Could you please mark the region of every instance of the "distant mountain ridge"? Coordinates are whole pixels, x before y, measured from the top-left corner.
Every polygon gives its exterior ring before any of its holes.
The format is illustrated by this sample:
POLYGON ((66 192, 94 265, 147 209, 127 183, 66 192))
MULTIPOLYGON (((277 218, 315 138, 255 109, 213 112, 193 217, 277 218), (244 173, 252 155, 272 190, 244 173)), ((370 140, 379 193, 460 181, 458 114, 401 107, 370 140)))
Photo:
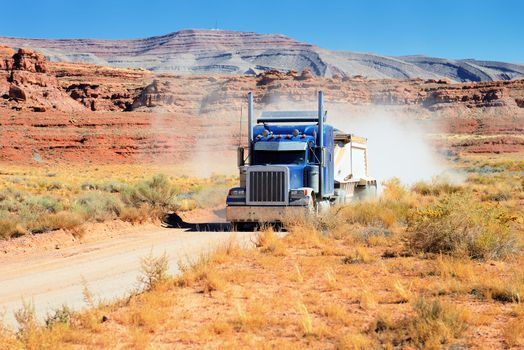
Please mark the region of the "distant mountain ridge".
POLYGON ((411 78, 434 79, 448 79, 461 82, 524 79, 524 65, 492 61, 483 61, 470 59, 456 60, 419 56, 388 57, 375 54, 328 50, 281 35, 219 30, 200 30, 190 29, 142 39, 110 40, 86 39, 32 39, 0 37, 0 44, 16 48, 27 47, 43 52, 51 61, 67 61, 89 63, 118 67, 142 68, 157 72, 166 72, 180 74, 252 74, 267 70, 275 69, 284 71, 309 69, 314 74, 320 76, 350 76, 361 75, 370 78, 388 78, 407 79, 411 78))

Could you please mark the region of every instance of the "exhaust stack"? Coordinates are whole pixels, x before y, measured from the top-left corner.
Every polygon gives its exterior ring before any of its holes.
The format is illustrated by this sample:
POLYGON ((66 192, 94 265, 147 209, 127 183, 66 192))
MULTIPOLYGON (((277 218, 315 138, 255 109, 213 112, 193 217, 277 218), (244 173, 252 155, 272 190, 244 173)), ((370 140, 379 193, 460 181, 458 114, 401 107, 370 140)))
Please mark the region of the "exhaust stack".
POLYGON ((322 199, 324 195, 323 176, 324 167, 325 163, 324 154, 324 98, 323 91, 318 91, 318 128, 319 138, 318 136, 320 153, 319 178, 319 198, 322 199))
POLYGON ((253 101, 253 96, 252 92, 248 92, 248 128, 248 144, 247 142, 248 148, 248 154, 249 164, 251 164, 251 151, 253 139, 254 114, 253 101))

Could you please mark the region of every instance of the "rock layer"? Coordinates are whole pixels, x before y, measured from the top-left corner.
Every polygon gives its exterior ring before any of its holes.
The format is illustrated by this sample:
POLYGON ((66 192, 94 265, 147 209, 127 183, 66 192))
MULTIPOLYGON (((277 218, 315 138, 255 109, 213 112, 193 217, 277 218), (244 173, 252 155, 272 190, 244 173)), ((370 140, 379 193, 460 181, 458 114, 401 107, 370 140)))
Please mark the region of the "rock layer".
POLYGON ((71 61, 96 64, 124 68, 144 68, 152 71, 182 74, 238 74, 277 70, 286 72, 292 70, 300 72, 307 68, 313 75, 331 77, 336 75, 343 76, 361 75, 375 79, 386 78, 409 79, 415 78, 432 79, 449 79, 455 81, 482 81, 505 80, 524 78, 524 65, 489 61, 465 60, 454 60, 421 56, 389 57, 376 54, 326 50, 310 44, 300 42, 282 35, 216 30, 184 30, 164 35, 140 39, 116 40, 76 39, 31 39, 0 37, 0 44, 16 47, 29 47, 43 52, 53 61, 71 61))
POLYGON ((225 152, 233 153, 239 141, 243 142, 246 134, 239 133, 239 117, 246 118, 245 96, 249 90, 254 92, 257 109, 315 109, 317 90, 325 91, 327 110, 348 119, 361 115, 372 118, 375 111, 388 111, 401 123, 414 120, 431 132, 474 134, 482 137, 454 142, 450 146, 457 151, 482 152, 514 152, 524 150, 522 135, 524 131, 524 80, 471 83, 455 83, 440 79, 367 79, 362 76, 346 77, 339 75, 331 78, 317 77, 309 70, 285 72, 273 70, 254 75, 192 75, 154 74, 146 70, 113 68, 89 64, 49 62, 41 55, 27 50, 14 51, 7 48, 0 49, 0 160, 18 162, 45 161, 131 162, 166 161, 180 162, 194 157, 194 153, 225 152))

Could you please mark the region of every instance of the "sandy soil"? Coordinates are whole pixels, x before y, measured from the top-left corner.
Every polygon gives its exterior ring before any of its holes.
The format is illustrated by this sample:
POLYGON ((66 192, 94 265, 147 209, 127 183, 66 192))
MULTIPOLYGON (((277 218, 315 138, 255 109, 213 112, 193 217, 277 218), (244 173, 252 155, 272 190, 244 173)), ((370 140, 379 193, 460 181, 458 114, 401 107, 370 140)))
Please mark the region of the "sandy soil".
POLYGON ((219 220, 212 212, 198 211, 193 213, 186 213, 185 218, 197 218, 201 224, 185 223, 184 228, 169 228, 154 224, 132 226, 121 222, 93 225, 82 239, 78 240, 63 232, 57 232, 46 235, 24 237, 7 243, 2 243, 0 259, 0 310, 5 311, 5 322, 9 325, 15 325, 13 312, 22 306, 23 301, 34 303, 38 318, 43 318, 48 312, 65 304, 75 309, 80 309, 87 306, 84 300, 83 291, 85 285, 97 300, 107 300, 128 295, 133 289, 138 287, 137 279, 140 274, 140 260, 150 254, 157 256, 166 253, 169 258, 170 273, 174 274, 178 272, 177 262, 195 258, 233 238, 244 245, 250 245, 254 233, 230 233, 221 229, 227 229, 219 223, 203 224, 207 220, 219 220), (207 231, 211 224, 218 231, 207 231))

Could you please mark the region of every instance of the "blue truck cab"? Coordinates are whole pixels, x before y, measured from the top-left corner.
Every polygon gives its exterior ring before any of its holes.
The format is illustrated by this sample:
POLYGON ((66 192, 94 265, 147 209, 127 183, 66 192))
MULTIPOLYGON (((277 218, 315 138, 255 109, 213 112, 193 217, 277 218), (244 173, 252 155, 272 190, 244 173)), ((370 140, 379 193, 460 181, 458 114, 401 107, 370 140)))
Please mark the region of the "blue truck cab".
POLYGON ((313 210, 319 201, 327 200, 334 195, 334 149, 333 126, 324 124, 325 116, 323 106, 322 93, 319 93, 319 112, 293 111, 263 112, 254 125, 252 94, 248 95, 249 112, 247 157, 248 165, 244 161, 244 151, 239 153, 240 186, 230 190, 226 202, 226 217, 234 226, 238 223, 279 222, 291 211, 313 210))
POLYGON ((240 186, 230 189, 226 202, 226 218, 235 230, 242 223, 281 222, 287 216, 317 211, 347 196, 348 190, 356 187, 359 181, 348 176, 341 178, 341 169, 335 165, 336 151, 343 150, 345 145, 351 142, 351 135, 335 133, 337 130, 325 123, 326 114, 324 109, 322 92, 318 92, 318 111, 290 111, 262 112, 255 125, 253 114, 253 95, 248 93, 248 140, 246 148, 239 148, 238 159, 240 178, 240 186), (338 174, 338 182, 335 178, 336 169, 338 174))

